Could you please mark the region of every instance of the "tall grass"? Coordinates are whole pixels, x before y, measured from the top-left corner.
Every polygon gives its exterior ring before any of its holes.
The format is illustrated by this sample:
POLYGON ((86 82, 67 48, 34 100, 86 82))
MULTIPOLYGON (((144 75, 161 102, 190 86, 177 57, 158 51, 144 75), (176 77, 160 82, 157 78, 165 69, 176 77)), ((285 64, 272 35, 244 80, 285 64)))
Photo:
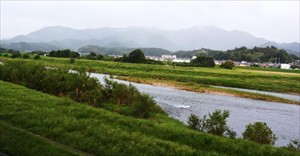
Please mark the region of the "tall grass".
POLYGON ((52 96, 9 83, 0 81, 0 120, 16 126, 80 150, 89 153, 97 155, 297 155, 298 153, 266 145, 261 145, 251 142, 237 139, 235 140, 211 135, 194 131, 189 129, 183 124, 162 114, 158 114, 148 119, 139 119, 121 115, 87 105, 74 102, 70 100, 52 96))
POLYGON ((241 88, 245 88, 266 91, 300 94, 299 90, 300 86, 299 77, 300 79, 300 71, 289 71, 278 69, 245 68, 240 67, 230 70, 222 69, 218 67, 214 68, 186 67, 176 67, 160 65, 137 64, 103 61, 77 59, 75 63, 70 64, 68 59, 44 57, 40 60, 35 61, 42 62, 48 66, 64 68, 79 68, 83 67, 89 71, 122 76, 127 76, 145 78, 149 78, 175 81, 182 82, 193 82, 199 84, 216 85, 241 88))

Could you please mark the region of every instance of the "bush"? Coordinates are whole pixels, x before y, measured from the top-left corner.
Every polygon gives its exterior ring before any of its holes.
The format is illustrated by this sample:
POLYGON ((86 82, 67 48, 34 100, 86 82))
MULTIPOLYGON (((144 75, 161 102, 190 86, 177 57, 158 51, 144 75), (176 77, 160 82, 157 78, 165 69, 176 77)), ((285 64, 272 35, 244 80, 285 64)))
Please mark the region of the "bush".
POLYGON ((300 140, 298 139, 294 140, 291 140, 291 141, 287 146, 286 148, 290 150, 296 151, 300 151, 300 140))
POLYGON ((244 139, 247 139, 258 143, 265 144, 269 144, 274 145, 275 142, 277 138, 276 137, 274 133, 273 135, 273 131, 269 128, 265 122, 255 122, 254 124, 250 124, 246 125, 246 129, 242 134, 244 139))
POLYGON ((193 114, 190 115, 188 121, 189 127, 193 129, 212 134, 222 136, 226 136, 231 138, 235 138, 237 133, 229 129, 228 125, 227 127, 227 122, 226 120, 229 116, 229 111, 226 111, 226 110, 222 112, 221 110, 217 110, 210 114, 209 112, 208 117, 207 119, 205 114, 203 118, 199 118, 197 115, 193 114))
POLYGON ((21 57, 21 53, 18 51, 13 51, 11 57, 12 58, 14 58, 21 57))
POLYGON ((191 64, 195 66, 204 67, 213 67, 215 66, 214 59, 210 57, 204 56, 198 56, 198 57, 191 61, 191 64))
POLYGON ((40 55, 35 55, 34 58, 36 60, 40 59, 40 55))
POLYGON ((222 68, 229 69, 233 69, 234 65, 235 66, 233 61, 226 61, 219 66, 222 68))
POLYGON ((200 127, 200 119, 197 115, 193 114, 191 114, 188 118, 188 122, 187 122, 190 128, 195 130, 199 130, 200 129, 199 125, 200 127))
POLYGON ((22 58, 27 59, 31 57, 26 53, 27 54, 23 54, 22 57, 22 58))
POLYGON ((140 49, 135 49, 137 50, 133 50, 129 55, 128 58, 128 62, 131 63, 146 63, 146 60, 144 54, 140 49))
POLYGON ((75 59, 74 58, 70 58, 69 63, 75 63, 75 59))
POLYGON ((146 118, 150 117, 152 113, 161 113, 162 111, 156 107, 156 104, 152 97, 148 95, 140 93, 133 85, 120 84, 111 80, 105 79, 105 86, 102 86, 96 78, 91 78, 84 70, 71 73, 67 70, 53 69, 46 69, 44 65, 23 61, 9 61, 0 67, 0 79, 18 84, 47 93, 58 96, 68 97, 78 102, 88 103, 93 106, 101 107, 105 104, 110 104, 112 108, 116 108, 112 110, 122 114, 142 118, 146 118), (121 108, 124 111, 120 111, 121 108))

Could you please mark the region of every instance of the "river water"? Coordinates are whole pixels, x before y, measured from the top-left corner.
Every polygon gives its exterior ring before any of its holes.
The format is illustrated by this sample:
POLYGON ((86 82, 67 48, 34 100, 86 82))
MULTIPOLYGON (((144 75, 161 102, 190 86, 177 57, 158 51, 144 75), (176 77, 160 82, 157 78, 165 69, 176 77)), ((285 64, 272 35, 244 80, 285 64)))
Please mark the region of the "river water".
POLYGON ((256 93, 268 95, 270 95, 282 98, 288 99, 293 101, 300 102, 300 96, 298 95, 286 94, 282 93, 278 93, 263 91, 253 90, 249 89, 237 88, 230 87, 218 86, 214 86, 212 87, 221 88, 230 89, 242 91, 256 93))
MULTIPOLYGON (((172 117, 186 123, 188 116, 192 113, 196 114, 201 117, 206 114, 210 113, 217 109, 230 111, 230 115, 227 121, 230 128, 237 132, 239 137, 244 130, 247 124, 259 121, 266 122, 269 127, 271 128, 278 138, 275 145, 280 146, 286 146, 292 139, 300 139, 300 106, 298 105, 270 102, 237 97, 233 96, 202 93, 190 92, 167 87, 156 86, 144 84, 134 83, 129 82, 137 88, 140 91, 153 96, 155 101, 172 117)), ((103 85, 104 74, 91 73, 90 77, 97 77, 103 85)), ((121 83, 130 84, 127 81, 119 80, 114 80, 121 83)))

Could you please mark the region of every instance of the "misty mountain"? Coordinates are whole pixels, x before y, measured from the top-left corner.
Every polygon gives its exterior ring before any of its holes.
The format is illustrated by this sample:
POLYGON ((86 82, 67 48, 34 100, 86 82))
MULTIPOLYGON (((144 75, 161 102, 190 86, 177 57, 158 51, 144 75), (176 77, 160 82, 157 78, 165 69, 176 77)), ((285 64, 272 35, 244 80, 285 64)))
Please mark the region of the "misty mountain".
MULTIPOLYGON (((166 49, 170 51, 187 50, 206 48, 218 50, 225 50, 232 49, 236 47, 246 46, 246 47, 251 48, 255 46, 263 46, 270 42, 265 39, 256 37, 246 32, 235 30, 229 31, 214 27, 201 27, 197 26, 185 29, 175 30, 168 30, 153 28, 136 27, 120 28, 111 28, 107 27, 95 29, 75 29, 59 26, 53 26, 51 27, 47 27, 30 33, 26 35, 20 35, 10 39, 1 41, 1 46, 10 47, 14 49, 15 44, 19 42, 23 43, 34 44, 31 46, 41 48, 37 44, 47 45, 47 47, 52 47, 56 49, 63 49, 68 48, 76 51, 81 47, 88 45, 92 45, 111 48, 115 47, 134 48, 140 48, 153 47, 166 49)), ((279 43, 280 48, 289 49, 289 51, 299 52, 299 43, 279 43)), ((22 48, 19 44, 18 48, 22 48)))

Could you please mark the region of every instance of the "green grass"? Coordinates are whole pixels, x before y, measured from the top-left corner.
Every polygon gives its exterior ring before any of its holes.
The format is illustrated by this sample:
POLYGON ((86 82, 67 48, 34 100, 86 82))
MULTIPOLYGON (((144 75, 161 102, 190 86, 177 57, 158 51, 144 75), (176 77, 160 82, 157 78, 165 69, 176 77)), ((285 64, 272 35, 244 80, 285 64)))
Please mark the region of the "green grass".
POLYGON ((1 121, 0 122, 0 151, 1 151, 9 155, 32 155, 32 156, 36 155, 51 156, 55 155, 56 156, 73 156, 80 155, 70 151, 59 145, 51 143, 41 138, 27 132, 14 127, 1 121))
POLYGON ((140 119, 124 116, 101 109, 92 107, 86 104, 80 104, 67 99, 52 96, 20 86, 5 82, 0 81, 0 119, 4 122, 23 129, 27 131, 44 137, 87 153, 98 155, 299 155, 299 153, 294 152, 281 148, 277 148, 267 145, 261 145, 248 141, 237 139, 235 140, 211 135, 191 130, 178 121, 161 114, 155 116, 149 119, 140 119))
POLYGON ((69 59, 45 57, 38 61, 41 61, 50 66, 69 68, 84 67, 88 70, 97 72, 122 76, 127 76, 145 78, 149 78, 161 80, 170 80, 180 82, 191 82, 199 84, 214 85, 218 85, 232 87, 244 88, 276 92, 291 93, 295 93, 299 94, 300 82, 299 83, 300 72, 289 70, 289 72, 284 72, 288 70, 275 69, 247 68, 238 67, 231 70, 223 69, 218 67, 214 68, 186 67, 176 67, 161 65, 135 64, 115 62, 78 59, 72 64, 68 63, 69 59))
MULTIPOLYGON (((64 58, 42 57, 42 60, 34 60, 45 63, 48 66, 63 68, 85 68, 90 71, 101 73, 118 75, 119 76, 126 76, 142 78, 148 78, 160 80, 167 80, 181 82, 191 82, 199 84, 214 85, 251 89, 276 92, 300 94, 299 90, 300 86, 300 71, 294 70, 287 70, 268 68, 270 69, 247 67, 237 67, 232 70, 229 70, 217 67, 213 68, 189 67, 177 67, 161 65, 137 64, 123 63, 119 62, 103 61, 94 60, 76 59, 75 63, 70 64, 68 58, 64 58)), ((33 59, 25 59, 29 61, 33 59)))

